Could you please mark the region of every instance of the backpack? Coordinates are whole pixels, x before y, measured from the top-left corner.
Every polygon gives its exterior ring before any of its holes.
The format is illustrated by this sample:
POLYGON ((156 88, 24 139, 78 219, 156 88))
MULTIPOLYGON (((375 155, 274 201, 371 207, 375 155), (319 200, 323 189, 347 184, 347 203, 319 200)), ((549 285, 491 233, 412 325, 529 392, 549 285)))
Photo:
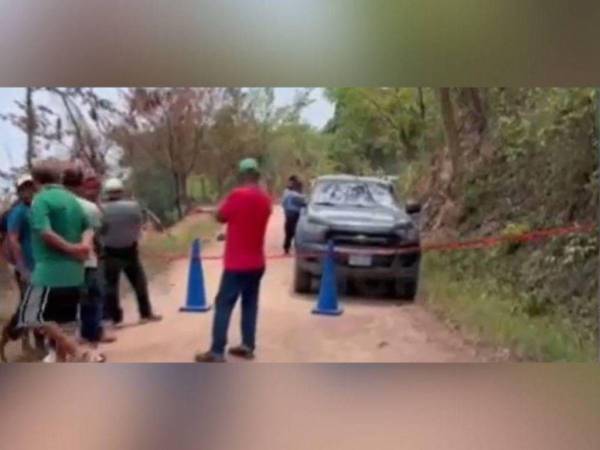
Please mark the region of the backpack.
POLYGON ((20 203, 16 201, 8 208, 0 214, 0 253, 3 259, 4 259, 10 264, 14 265, 15 261, 11 251, 9 243, 7 238, 8 232, 8 218, 13 209, 20 203))

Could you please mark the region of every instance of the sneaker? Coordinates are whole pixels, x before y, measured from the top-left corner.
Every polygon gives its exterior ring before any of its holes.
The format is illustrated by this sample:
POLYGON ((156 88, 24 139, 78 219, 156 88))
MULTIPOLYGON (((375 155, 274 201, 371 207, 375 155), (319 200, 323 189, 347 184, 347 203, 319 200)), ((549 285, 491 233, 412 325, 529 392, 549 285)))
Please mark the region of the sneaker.
POLYGON ((157 322, 162 321, 163 317, 161 315, 153 314, 152 315, 145 317, 141 318, 140 320, 140 324, 146 324, 152 322, 157 322))
POLYGON ((240 346, 230 348, 229 353, 234 356, 250 360, 254 359, 254 351, 248 347, 244 345, 240 345, 240 346))
POLYGON ((225 359, 222 355, 218 355, 213 353, 209 351, 210 352, 201 353, 196 355, 195 357, 195 361, 201 363, 224 363, 225 359))
POLYGON ((117 322, 110 320, 104 320, 102 324, 103 328, 116 330, 124 328, 125 325, 123 321, 117 322))
POLYGON ((76 362, 97 363, 106 363, 106 357, 103 353, 91 352, 85 352, 74 359, 70 362, 76 362))
POLYGON ((57 355, 55 350, 54 349, 50 349, 47 354, 42 361, 44 362, 42 363, 56 363, 57 361, 57 355))

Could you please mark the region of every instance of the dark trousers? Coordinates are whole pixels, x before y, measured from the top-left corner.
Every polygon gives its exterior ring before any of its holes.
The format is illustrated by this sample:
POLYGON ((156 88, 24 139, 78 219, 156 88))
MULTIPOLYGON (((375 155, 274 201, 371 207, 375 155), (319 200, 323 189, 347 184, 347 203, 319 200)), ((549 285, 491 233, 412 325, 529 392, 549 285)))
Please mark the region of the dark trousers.
POLYGON ((99 281, 99 271, 95 268, 86 268, 85 275, 85 294, 81 302, 80 307, 81 335, 85 339, 90 342, 98 342, 102 335, 103 301, 99 281))
POLYGON ((290 251, 292 242, 295 236, 297 225, 300 215, 301 214, 293 212, 285 211, 285 231, 284 250, 286 253, 290 251))
POLYGON ((215 311, 213 324, 211 353, 218 355, 223 355, 227 344, 227 336, 231 314, 239 296, 241 296, 242 311, 241 322, 242 344, 252 350, 255 348, 256 330, 260 284, 265 269, 250 271, 224 271, 215 304, 215 311))
POLYGON ((147 279, 139 257, 137 245, 131 247, 119 249, 108 248, 104 248, 101 264, 101 276, 104 282, 104 292, 105 296, 104 311, 104 318, 117 323, 123 322, 123 312, 120 306, 119 291, 119 284, 121 272, 124 272, 135 292, 140 316, 146 318, 152 315, 152 311, 147 286, 147 279))
MULTIPOLYGON (((20 338, 23 334, 23 330, 18 329, 18 306, 11 318, 7 326, 7 333, 11 340, 16 340, 20 338)), ((19 300, 18 305, 22 302, 27 286, 27 284, 20 274, 16 269, 14 273, 16 283, 18 287, 19 293, 19 300)))

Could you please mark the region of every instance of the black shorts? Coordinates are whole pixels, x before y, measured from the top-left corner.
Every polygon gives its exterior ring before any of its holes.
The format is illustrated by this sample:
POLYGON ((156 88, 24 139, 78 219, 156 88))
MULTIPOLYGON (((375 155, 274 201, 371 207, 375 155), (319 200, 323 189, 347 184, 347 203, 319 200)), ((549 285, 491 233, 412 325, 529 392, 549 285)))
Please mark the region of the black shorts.
POLYGON ((68 324, 78 321, 78 314, 79 304, 82 298, 84 291, 82 286, 74 287, 47 287, 29 286, 26 291, 20 304, 17 312, 18 318, 18 327, 35 327, 50 322, 54 322, 60 324, 68 324))

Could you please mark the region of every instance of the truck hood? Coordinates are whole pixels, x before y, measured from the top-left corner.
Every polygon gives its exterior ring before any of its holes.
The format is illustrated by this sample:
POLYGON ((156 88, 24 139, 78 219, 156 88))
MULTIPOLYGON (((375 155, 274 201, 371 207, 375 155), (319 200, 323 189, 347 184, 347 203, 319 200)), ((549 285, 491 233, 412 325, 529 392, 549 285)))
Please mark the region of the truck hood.
POLYGON ((335 229, 359 229, 363 231, 373 230, 382 231, 392 230, 399 225, 412 223, 412 220, 406 212, 398 208, 379 207, 373 208, 363 208, 334 206, 310 205, 307 211, 308 219, 328 226, 335 229))

